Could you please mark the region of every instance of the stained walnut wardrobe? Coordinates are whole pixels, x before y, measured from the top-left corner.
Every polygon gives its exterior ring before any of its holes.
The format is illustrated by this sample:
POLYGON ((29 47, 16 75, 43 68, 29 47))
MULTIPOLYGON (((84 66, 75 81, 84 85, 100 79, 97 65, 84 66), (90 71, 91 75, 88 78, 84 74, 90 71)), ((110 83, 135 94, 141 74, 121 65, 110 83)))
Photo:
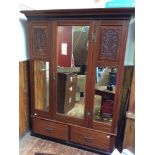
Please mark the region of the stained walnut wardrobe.
POLYGON ((30 105, 31 130, 34 135, 41 135, 52 138, 54 140, 60 140, 66 143, 97 151, 110 153, 114 149, 117 126, 117 121, 119 114, 120 103, 122 88, 122 77, 128 30, 128 26, 131 15, 135 13, 133 8, 117 8, 115 9, 85 9, 63 10, 47 10, 21 11, 27 18, 29 34, 30 72, 31 100, 30 105))

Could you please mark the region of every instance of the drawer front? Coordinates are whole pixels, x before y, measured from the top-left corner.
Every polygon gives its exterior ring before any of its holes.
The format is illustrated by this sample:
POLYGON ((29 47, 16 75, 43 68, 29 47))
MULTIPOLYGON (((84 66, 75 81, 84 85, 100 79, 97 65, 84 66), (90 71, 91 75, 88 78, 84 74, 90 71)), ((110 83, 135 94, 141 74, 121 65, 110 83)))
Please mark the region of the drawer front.
POLYGON ((110 152, 112 151, 111 144, 111 140, 114 138, 109 135, 104 133, 91 130, 86 128, 76 127, 71 127, 71 141, 77 143, 88 146, 96 148, 110 152))
POLYGON ((32 130, 36 133, 47 136, 60 139, 64 140, 68 140, 68 127, 67 125, 63 125, 61 124, 48 121, 38 119, 34 118, 32 120, 32 130))

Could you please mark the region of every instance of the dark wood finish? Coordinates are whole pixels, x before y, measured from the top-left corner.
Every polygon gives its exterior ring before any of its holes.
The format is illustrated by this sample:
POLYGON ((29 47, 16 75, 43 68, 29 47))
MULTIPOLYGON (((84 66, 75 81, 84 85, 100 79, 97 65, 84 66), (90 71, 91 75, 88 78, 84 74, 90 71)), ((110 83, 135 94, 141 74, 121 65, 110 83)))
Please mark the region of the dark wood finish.
POLYGON ((47 136, 57 138, 63 140, 68 140, 68 126, 66 125, 64 125, 57 123, 47 121, 34 118, 32 120, 32 130, 37 133, 47 136))
POLYGON ((93 147, 101 149, 112 152, 114 146, 114 142, 111 146, 111 142, 114 137, 110 135, 100 132, 95 131, 88 128, 76 127, 71 127, 71 141, 77 143, 82 144, 84 145, 93 147))
POLYGON ((112 134, 115 134, 113 133, 112 132, 111 129, 112 129, 112 123, 110 122, 102 122, 93 120, 93 122, 91 126, 92 128, 100 131, 109 132, 111 134, 112 133, 112 134))
POLYGON ((126 47, 127 38, 128 30, 128 23, 130 22, 125 20, 123 23, 122 31, 123 37, 122 36, 121 41, 120 52, 121 50, 119 57, 118 67, 117 78, 116 84, 117 88, 115 91, 115 99, 113 109, 116 109, 114 110, 113 111, 113 117, 112 128, 112 132, 115 133, 117 132, 117 125, 119 114, 120 107, 121 101, 122 87, 121 87, 123 83, 122 84, 123 80, 123 76, 124 64, 125 53, 126 47))
POLYGON ((28 61, 21 61, 23 62, 19 62, 19 136, 22 137, 28 130, 29 132, 29 99, 30 101, 29 92, 30 94, 29 89, 28 66, 28 61))
MULTIPOLYGON (((90 154, 90 151, 92 155, 94 155, 95 152, 95 155, 102 155, 100 154, 105 155, 110 155, 110 153, 106 151, 90 147, 83 145, 79 145, 81 144, 74 143, 70 141, 66 141, 54 138, 52 138, 38 134, 37 134, 33 132, 30 134, 33 136, 36 136, 41 138, 41 142, 45 143, 45 148, 40 147, 39 151, 37 152, 43 152, 43 150, 44 148, 46 153, 48 150, 46 148, 46 143, 49 147, 49 149, 53 148, 52 144, 53 146, 58 145, 55 147, 60 149, 54 153, 56 153, 60 151, 63 152, 63 150, 68 154, 66 155, 71 154, 78 154, 79 152, 79 148, 81 153, 84 151, 84 153, 85 155, 90 154), (67 150, 66 147, 63 146, 65 145, 67 146, 76 147, 71 149, 71 148, 67 150), (51 139, 54 142, 56 143, 51 143, 51 139), (49 141, 44 141, 44 139, 48 140, 49 141), (71 151, 74 150, 76 151, 71 151), (61 145, 62 143, 63 145, 61 145)), ((36 147, 33 147, 35 148, 30 151, 34 152, 32 151, 36 150, 36 147)), ((34 142, 36 139, 34 139, 34 137, 33 138, 34 142)), ((57 153, 59 154, 61 153, 57 153)), ((31 144, 31 141, 30 142, 31 144)), ((40 144, 40 141, 39 142, 40 144)))
POLYGON ((24 13, 27 17, 27 18, 31 19, 38 18, 42 19, 49 18, 47 19, 54 18, 58 19, 61 18, 66 18, 64 19, 70 18, 68 19, 75 17, 73 18, 88 19, 96 19, 100 18, 107 19, 111 18, 114 19, 130 19, 131 15, 132 14, 133 14, 135 9, 133 8, 118 8, 120 9, 114 8, 107 8, 109 9, 103 8, 105 9, 99 8, 94 8, 90 9, 73 9, 49 10, 35 10, 25 11, 21 11, 21 13, 24 13))
MULTIPOLYGON (((29 25, 30 55, 31 63, 30 70, 31 78, 31 105, 32 127, 32 131, 43 135, 60 139, 73 141, 73 142, 111 152, 113 148, 116 134, 117 122, 121 100, 122 89, 123 69, 126 44, 129 20, 132 14, 134 14, 134 8, 116 8, 114 9, 92 9, 58 10, 44 10, 24 11, 20 11, 27 16, 29 25), (88 50, 86 62, 86 82, 84 118, 80 119, 67 116, 57 112, 57 106, 59 94, 60 92, 57 86, 57 82, 59 82, 59 76, 57 73, 58 60, 57 59, 57 26, 62 26, 64 25, 69 26, 80 25, 89 26, 88 41, 88 50), (94 98, 95 90, 94 86, 96 78, 96 66, 111 67, 118 67, 113 111, 112 117, 113 116, 112 122, 109 123, 93 121, 93 116, 94 98), (49 90, 50 94, 49 101, 50 103, 49 112, 45 112, 40 110, 36 110, 34 105, 35 101, 34 82, 34 70, 33 66, 35 60, 49 61, 50 67, 50 73, 49 90), (69 132, 71 139, 68 139, 68 132, 69 132), (88 128, 78 127, 78 126, 83 126, 88 128), (72 128, 73 124, 77 126, 72 128), (54 129, 51 133, 51 128, 54 129)), ((69 94, 65 94, 66 90, 62 90, 66 98, 68 98, 69 94)), ((63 104, 62 100, 60 104, 63 104)))
POLYGON ((75 103, 76 84, 76 79, 77 77, 75 73, 58 73, 57 90, 57 112, 60 113, 65 114, 74 107, 75 103), (72 78, 72 82, 71 80, 70 78, 72 78), (72 90, 69 89, 72 88, 72 90))
MULTIPOLYGON (((110 132, 111 133, 116 134, 116 130, 119 113, 120 106, 121 100, 122 86, 121 88, 122 84, 123 75, 125 50, 126 46, 127 35, 128 23, 130 21, 126 20, 118 20, 114 21, 110 20, 109 21, 105 20, 105 22, 103 21, 99 21, 96 23, 96 27, 98 31, 97 33, 96 31, 97 37, 97 43, 96 43, 94 48, 95 48, 96 53, 94 53, 93 66, 93 71, 92 75, 95 75, 96 73, 96 67, 100 66, 101 67, 117 67, 117 73, 116 78, 117 76, 116 83, 115 96, 114 100, 113 111, 112 117, 113 116, 112 120, 112 124, 110 123, 109 125, 110 129, 106 128, 106 132, 108 129, 110 132), (101 29, 102 31, 102 25, 111 27, 116 28, 118 26, 120 30, 120 26, 121 28, 121 34, 119 38, 118 45, 119 53, 118 51, 116 57, 114 60, 108 59, 105 56, 105 60, 102 58, 100 58, 100 35, 102 33, 99 33, 101 29), (115 24, 115 27, 114 26, 115 24)), ((105 123, 98 122, 96 121, 92 121, 91 124, 92 127, 101 131, 105 129, 105 123)), ((93 90, 91 95, 93 96, 92 99, 94 102, 94 97, 93 99, 95 92, 94 86, 93 84, 91 89, 93 90)), ((92 82, 94 85, 96 80, 95 78, 95 77, 96 76, 92 77, 92 82)), ((90 108, 93 109, 93 108, 94 107, 90 108)), ((111 46, 113 45, 112 43, 111 46)))
POLYGON ((118 21, 101 21, 97 24, 97 28, 96 35, 97 33, 97 38, 99 45, 97 52, 97 58, 96 56, 97 61, 105 62, 105 63, 109 61, 116 62, 119 60, 119 56, 121 51, 120 50, 122 35, 123 35, 122 32, 123 24, 124 20, 120 21, 116 20, 118 21), (102 61, 103 60, 105 61, 102 61))
POLYGON ((44 58, 49 59, 50 55, 50 45, 48 45, 52 43, 50 43, 50 39, 49 32, 50 34, 49 25, 50 25, 49 22, 45 21, 33 21, 31 22, 30 20, 29 25, 29 31, 30 35, 28 36, 32 36, 30 38, 30 54, 31 58, 42 58, 42 59, 44 58))
POLYGON ((54 120, 61 121, 59 122, 64 122, 70 124, 78 125, 81 126, 85 126, 86 127, 88 122, 85 123, 84 119, 77 118, 68 116, 63 114, 57 113, 56 114, 54 117, 54 120))

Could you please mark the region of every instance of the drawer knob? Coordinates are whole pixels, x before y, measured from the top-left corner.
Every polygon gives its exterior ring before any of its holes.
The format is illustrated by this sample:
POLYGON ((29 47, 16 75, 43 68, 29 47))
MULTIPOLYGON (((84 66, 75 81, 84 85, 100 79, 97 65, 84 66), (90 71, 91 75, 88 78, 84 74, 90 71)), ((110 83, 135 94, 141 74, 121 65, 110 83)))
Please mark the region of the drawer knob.
POLYGON ((37 113, 34 113, 35 116, 37 116, 37 113))
POLYGON ((51 132, 55 129, 49 128, 45 128, 46 131, 51 132))
POLYGON ((108 134, 107 138, 109 139, 110 137, 108 134))

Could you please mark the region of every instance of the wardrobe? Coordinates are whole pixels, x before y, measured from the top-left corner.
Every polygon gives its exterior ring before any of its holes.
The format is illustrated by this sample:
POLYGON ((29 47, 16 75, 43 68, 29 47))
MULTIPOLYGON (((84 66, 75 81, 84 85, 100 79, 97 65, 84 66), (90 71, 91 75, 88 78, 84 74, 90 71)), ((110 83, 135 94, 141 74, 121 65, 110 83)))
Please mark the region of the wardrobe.
POLYGON ((64 143, 101 152, 111 153, 115 147, 115 139, 117 135, 117 121, 119 116, 122 88, 122 81, 127 38, 129 21, 134 12, 134 8, 112 8, 110 9, 94 8, 92 9, 74 9, 52 10, 33 10, 21 11, 27 18, 27 22, 29 37, 29 45, 30 63, 29 67, 30 75, 30 90, 31 94, 30 109, 31 130, 33 134, 37 136, 40 135, 53 140, 58 140, 64 143))

